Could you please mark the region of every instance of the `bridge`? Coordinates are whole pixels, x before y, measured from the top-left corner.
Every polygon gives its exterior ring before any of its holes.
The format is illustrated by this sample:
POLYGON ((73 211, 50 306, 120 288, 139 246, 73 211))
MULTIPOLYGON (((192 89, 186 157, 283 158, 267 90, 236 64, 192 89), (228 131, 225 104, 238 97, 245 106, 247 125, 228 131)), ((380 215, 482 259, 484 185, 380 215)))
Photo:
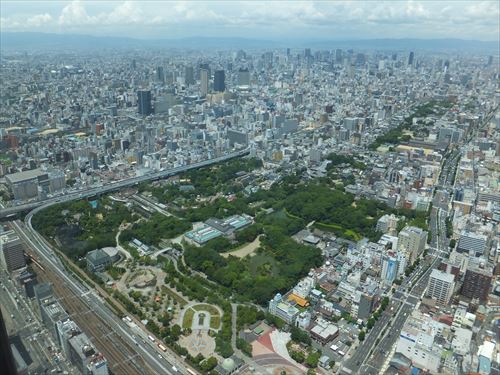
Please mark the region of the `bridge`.
POLYGON ((208 166, 246 155, 250 152, 248 147, 222 156, 187 165, 174 168, 162 171, 149 173, 142 176, 133 177, 123 180, 112 182, 104 186, 75 191, 69 194, 29 203, 3 208, 0 212, 0 219, 9 217, 21 212, 30 211, 42 206, 46 207, 56 203, 65 202, 89 197, 115 191, 144 182, 158 180, 191 170, 208 166))

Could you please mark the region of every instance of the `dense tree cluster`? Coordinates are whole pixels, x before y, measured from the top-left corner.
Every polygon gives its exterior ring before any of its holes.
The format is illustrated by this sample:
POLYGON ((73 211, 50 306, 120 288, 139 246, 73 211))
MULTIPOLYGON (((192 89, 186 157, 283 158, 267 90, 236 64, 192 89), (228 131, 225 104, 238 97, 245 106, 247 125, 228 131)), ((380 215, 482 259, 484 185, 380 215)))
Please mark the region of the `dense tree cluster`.
POLYGON ((306 274, 311 267, 319 266, 322 261, 321 253, 319 249, 299 244, 288 236, 303 227, 303 220, 288 217, 282 212, 258 219, 264 233, 258 255, 248 258, 240 259, 233 257, 223 258, 214 248, 210 241, 204 247, 186 246, 184 257, 187 264, 194 269, 204 272, 209 278, 234 291, 242 300, 251 300, 264 305, 278 291, 284 291, 292 286, 298 279, 306 274))
POLYGON ((160 213, 155 213, 147 220, 135 222, 131 228, 123 231, 120 236, 120 241, 128 242, 135 238, 139 239, 142 242, 149 245, 158 245, 162 238, 168 239, 169 238, 173 238, 191 229, 192 229, 192 224, 187 221, 178 219, 172 216, 166 216, 160 213))
POLYGON ((174 185, 169 185, 166 187, 151 187, 145 184, 140 186, 141 191, 147 190, 152 192, 153 196, 161 202, 168 203, 180 197, 186 199, 191 199, 197 196, 211 196, 221 192, 224 193, 235 193, 243 188, 234 181, 240 172, 248 172, 262 167, 262 163, 259 159, 251 158, 244 158, 242 159, 233 159, 221 164, 195 170, 189 171, 180 175, 181 179, 189 182, 195 189, 182 192, 178 187, 182 184, 174 185))
POLYGON ((32 220, 33 226, 41 233, 48 238, 53 239, 57 237, 62 244, 61 250, 72 259, 76 260, 86 255, 87 252, 99 248, 116 245, 115 237, 120 224, 131 220, 132 216, 128 209, 121 203, 113 202, 107 198, 100 198, 97 203, 97 207, 92 207, 90 203, 85 200, 63 203, 51 206, 35 214, 32 220))
POLYGON ((300 185, 296 187, 294 192, 291 193, 284 204, 288 212, 293 215, 300 217, 307 222, 314 221, 324 224, 322 229, 330 229, 343 237, 358 239, 362 236, 375 240, 381 235, 374 230, 377 219, 385 213, 387 208, 385 204, 372 200, 362 198, 356 201, 353 195, 332 188, 325 184, 319 183, 312 183, 305 185, 300 185))
POLYGON ((246 326, 251 325, 265 318, 265 313, 261 310, 257 309, 256 307, 250 306, 239 305, 237 309, 237 327, 239 330, 246 326))
POLYGON ((311 339, 308 333, 293 325, 290 331, 291 335, 291 339, 296 342, 305 344, 309 346, 311 345, 311 339))

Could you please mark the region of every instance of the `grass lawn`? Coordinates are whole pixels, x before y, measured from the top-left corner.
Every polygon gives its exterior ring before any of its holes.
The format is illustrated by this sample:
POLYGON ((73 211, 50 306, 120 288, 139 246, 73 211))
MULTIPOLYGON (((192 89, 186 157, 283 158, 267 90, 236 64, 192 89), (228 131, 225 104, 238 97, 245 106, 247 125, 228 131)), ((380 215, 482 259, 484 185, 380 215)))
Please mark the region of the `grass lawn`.
POLYGON ((192 308, 197 311, 205 311, 209 312, 212 316, 219 315, 220 315, 219 310, 213 306, 208 304, 199 304, 192 306, 192 308))
POLYGON ((221 319, 219 315, 215 315, 217 316, 212 316, 210 322, 210 328, 216 330, 220 328, 221 319))
POLYGON ((182 328, 190 328, 192 327, 193 319, 195 311, 191 308, 190 308, 185 312, 182 324, 182 328))

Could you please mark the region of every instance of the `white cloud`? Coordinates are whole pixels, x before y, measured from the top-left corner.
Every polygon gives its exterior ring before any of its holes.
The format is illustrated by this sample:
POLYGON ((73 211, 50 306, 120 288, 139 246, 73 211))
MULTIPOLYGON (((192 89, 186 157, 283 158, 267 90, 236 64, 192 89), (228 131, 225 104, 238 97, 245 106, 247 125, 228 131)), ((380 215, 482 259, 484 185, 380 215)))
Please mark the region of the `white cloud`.
POLYGON ((456 37, 498 40, 500 14, 498 1, 398 1, 246 1, 240 2, 218 1, 124 1, 119 3, 102 1, 87 2, 76 0, 68 3, 61 3, 58 8, 50 2, 50 11, 40 11, 42 2, 37 2, 37 12, 30 14, 15 12, 15 3, 9 3, 8 12, 3 12, 7 7, 2 7, 1 29, 15 31, 22 30, 56 32, 68 31, 72 32, 109 35, 113 34, 148 37, 156 37, 165 35, 181 37, 187 35, 234 35, 271 38, 275 36, 322 37, 414 37, 456 37))
POLYGON ((96 17, 90 17, 87 12, 82 2, 78 0, 74 0, 63 8, 59 17, 58 20, 59 25, 64 26, 70 26, 72 27, 80 25, 90 25, 95 24, 97 20, 96 17))
POLYGON ((53 21, 53 17, 49 14, 47 13, 43 13, 45 14, 40 14, 29 17, 26 21, 26 24, 30 27, 38 28, 47 24, 49 24, 53 21))

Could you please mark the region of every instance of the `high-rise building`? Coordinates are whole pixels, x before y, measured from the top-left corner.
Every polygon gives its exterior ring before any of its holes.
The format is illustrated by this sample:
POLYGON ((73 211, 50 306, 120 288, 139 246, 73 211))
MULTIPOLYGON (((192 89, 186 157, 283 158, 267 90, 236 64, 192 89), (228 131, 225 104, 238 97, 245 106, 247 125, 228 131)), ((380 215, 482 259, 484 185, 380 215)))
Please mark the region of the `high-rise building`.
POLYGON ((205 96, 208 94, 209 88, 209 77, 208 70, 206 69, 201 69, 200 72, 200 92, 201 96, 205 96))
POLYGON ((412 50, 409 54, 408 63, 409 66, 413 66, 414 62, 414 53, 412 50))
POLYGON ((477 298, 482 303, 486 302, 491 289, 493 277, 493 268, 489 265, 485 259, 477 258, 470 258, 465 274, 461 292, 463 296, 473 299, 477 298))
POLYGON ((185 84, 187 85, 191 85, 195 83, 194 76, 194 70, 192 66, 186 66, 185 71, 185 84))
POLYGON ((216 70, 214 73, 214 91, 217 92, 224 92, 225 90, 225 74, 224 70, 216 70))
POLYGON ((335 61, 337 64, 341 64, 343 59, 342 54, 342 50, 340 49, 336 49, 335 54, 335 61))
POLYGON ((38 307, 38 310, 41 317, 41 307, 43 303, 43 301, 51 297, 53 294, 52 284, 48 283, 41 283, 34 286, 34 293, 38 307))
POLYGON ((164 82, 165 77, 164 74, 164 68, 162 66, 158 66, 156 69, 156 80, 159 82, 164 82))
POLYGON ((10 272, 21 268, 27 265, 24 256, 24 248, 22 240, 14 233, 11 231, 0 235, 0 261, 2 265, 2 268, 10 272))
POLYGON ((386 233, 394 233, 396 232, 399 221, 399 219, 396 215, 392 214, 387 214, 383 216, 377 221, 376 230, 385 234, 386 233))
POLYGON ((106 360, 101 353, 97 352, 95 348, 85 333, 81 333, 68 340, 70 357, 71 362, 80 370, 83 375, 108 375, 108 369, 106 360))
POLYGON ((488 244, 488 236, 474 232, 464 231, 461 235, 458 242, 457 249, 458 252, 467 253, 474 256, 482 256, 485 252, 487 248, 488 244))
POLYGON ((307 58, 311 57, 311 50, 310 48, 306 48, 304 52, 304 56, 307 58))
POLYGON ((227 131, 227 138, 229 141, 230 146, 234 146, 235 142, 241 145, 247 145, 248 143, 248 133, 230 129, 228 130, 227 131))
POLYGON ((396 257, 389 255, 383 256, 382 265, 382 270, 380 278, 386 285, 391 285, 397 277, 399 268, 399 262, 396 257))
POLYGON ((52 335, 56 340, 58 339, 57 324, 58 321, 67 319, 68 315, 61 305, 52 297, 51 297, 41 302, 41 316, 44 323, 47 328, 52 335))
POLYGON ((151 114, 152 114, 152 104, 151 91, 149 90, 140 90, 137 92, 138 98, 138 112, 140 115, 147 116, 151 114))
POLYGON ((2 365, 2 372, 6 374, 18 374, 18 368, 16 371, 16 361, 13 355, 13 353, 7 330, 4 321, 1 308, 0 310, 0 362, 2 365))
POLYGON ((427 232, 417 227, 407 226, 399 233, 398 238, 398 250, 406 252, 409 264, 413 264, 420 254, 424 251, 426 243, 427 237, 427 232))
POLYGON ((250 74, 249 70, 245 68, 241 68, 238 72, 238 85, 241 86, 249 86, 250 84, 250 74))
POLYGON ((67 359, 70 359, 69 340, 73 337, 81 333, 81 331, 77 324, 73 320, 69 319, 61 320, 56 323, 56 327, 57 337, 61 348, 63 353, 67 359))
POLYGON ((448 304, 453 294, 455 284, 454 279, 454 275, 442 271, 438 269, 433 269, 430 275, 429 280, 427 292, 427 296, 435 300, 439 304, 444 305, 448 304))

